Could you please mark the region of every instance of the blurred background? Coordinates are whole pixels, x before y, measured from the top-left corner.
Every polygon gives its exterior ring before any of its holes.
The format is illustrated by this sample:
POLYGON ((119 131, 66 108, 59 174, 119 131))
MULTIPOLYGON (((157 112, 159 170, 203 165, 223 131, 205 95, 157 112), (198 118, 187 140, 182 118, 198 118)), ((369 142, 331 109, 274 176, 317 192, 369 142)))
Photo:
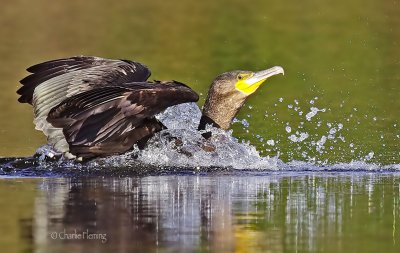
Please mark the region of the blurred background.
POLYGON ((383 164, 398 164, 400 160, 400 128, 399 124, 400 108, 400 28, 400 0, 383 1, 375 0, 328 1, 305 0, 300 2, 271 0, 267 1, 214 1, 210 0, 200 1, 159 0, 137 1, 74 0, 52 1, 7 0, 0 3, 0 89, 0 156, 29 156, 46 141, 41 132, 34 131, 31 106, 17 102, 18 81, 27 75, 26 68, 42 61, 76 55, 92 55, 109 58, 121 58, 144 62, 152 71, 151 79, 167 80, 174 79, 188 84, 201 94, 199 105, 203 104, 209 86, 214 77, 223 72, 237 69, 258 70, 277 65, 284 66, 285 76, 273 77, 250 99, 238 116, 238 122, 233 125, 234 135, 242 140, 249 141, 264 155, 279 156, 283 161, 301 160, 319 163, 335 163, 359 160, 383 164))

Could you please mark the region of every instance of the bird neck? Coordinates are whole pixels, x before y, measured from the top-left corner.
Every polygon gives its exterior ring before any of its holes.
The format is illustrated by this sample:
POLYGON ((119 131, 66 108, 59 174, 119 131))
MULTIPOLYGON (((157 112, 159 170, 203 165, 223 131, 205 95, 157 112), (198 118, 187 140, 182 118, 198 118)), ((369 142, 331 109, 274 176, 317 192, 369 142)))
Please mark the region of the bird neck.
POLYGON ((225 95, 220 95, 213 93, 209 94, 204 105, 202 115, 199 126, 199 130, 204 130, 207 124, 211 125, 214 127, 220 128, 225 130, 229 129, 232 121, 242 106, 245 100, 245 98, 239 95, 233 94, 225 95))
MULTIPOLYGON (((204 130, 205 130, 207 125, 210 125, 217 128, 221 128, 214 120, 207 116, 203 114, 200 120, 200 122, 198 128, 199 131, 204 130)), ((207 139, 211 137, 211 132, 206 132, 202 133, 202 136, 207 139)))
POLYGON ((206 125, 211 125, 213 127, 217 128, 221 128, 221 126, 217 124, 214 120, 209 117, 205 115, 202 115, 202 116, 199 123, 198 130, 204 130, 206 129, 206 125))

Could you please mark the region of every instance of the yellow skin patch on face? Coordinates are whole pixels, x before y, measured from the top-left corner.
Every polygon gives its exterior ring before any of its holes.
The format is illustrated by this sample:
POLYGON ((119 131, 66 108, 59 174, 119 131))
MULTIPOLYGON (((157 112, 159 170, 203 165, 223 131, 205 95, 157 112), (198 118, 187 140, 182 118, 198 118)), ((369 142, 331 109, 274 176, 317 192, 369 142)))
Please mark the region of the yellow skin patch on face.
POLYGON ((236 90, 240 91, 241 92, 246 95, 249 95, 255 92, 264 81, 270 77, 279 74, 284 74, 284 71, 282 67, 278 66, 274 66, 274 67, 264 70, 257 72, 244 72, 238 74, 237 77, 237 81, 235 85, 236 90))
POLYGON ((247 95, 249 95, 255 92, 258 88, 265 80, 261 80, 252 84, 251 84, 246 81, 251 78, 254 74, 254 73, 250 74, 239 74, 237 77, 237 81, 235 85, 235 88, 241 92, 247 95))

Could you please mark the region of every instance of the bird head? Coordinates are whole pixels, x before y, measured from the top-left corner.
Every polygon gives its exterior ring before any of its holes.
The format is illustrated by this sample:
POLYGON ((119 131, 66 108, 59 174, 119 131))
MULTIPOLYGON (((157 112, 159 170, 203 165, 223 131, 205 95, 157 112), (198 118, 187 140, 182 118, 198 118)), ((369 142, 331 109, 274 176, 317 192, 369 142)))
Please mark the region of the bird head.
POLYGON ((203 117, 200 123, 199 129, 204 128, 206 123, 210 123, 223 129, 228 129, 233 119, 243 105, 247 98, 252 94, 270 77, 279 74, 284 74, 283 67, 276 66, 268 69, 256 72, 238 70, 224 73, 216 77, 212 83, 203 109, 203 117))
POLYGON ((284 71, 282 67, 276 66, 271 68, 257 72, 245 71, 236 71, 238 72, 236 76, 235 87, 236 90, 248 96, 252 94, 270 77, 279 74, 284 74, 284 71))

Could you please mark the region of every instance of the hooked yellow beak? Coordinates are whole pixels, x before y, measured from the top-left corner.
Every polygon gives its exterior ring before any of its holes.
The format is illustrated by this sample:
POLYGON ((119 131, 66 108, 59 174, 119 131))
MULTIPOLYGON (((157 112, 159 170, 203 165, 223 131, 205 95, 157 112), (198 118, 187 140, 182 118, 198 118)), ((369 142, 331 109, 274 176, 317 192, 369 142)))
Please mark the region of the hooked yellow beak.
POLYGON ((255 92, 260 85, 267 79, 272 76, 280 74, 284 74, 284 71, 282 67, 278 66, 277 66, 272 67, 272 68, 260 71, 248 76, 247 78, 239 79, 235 85, 236 89, 243 93, 247 95, 249 95, 255 92))

